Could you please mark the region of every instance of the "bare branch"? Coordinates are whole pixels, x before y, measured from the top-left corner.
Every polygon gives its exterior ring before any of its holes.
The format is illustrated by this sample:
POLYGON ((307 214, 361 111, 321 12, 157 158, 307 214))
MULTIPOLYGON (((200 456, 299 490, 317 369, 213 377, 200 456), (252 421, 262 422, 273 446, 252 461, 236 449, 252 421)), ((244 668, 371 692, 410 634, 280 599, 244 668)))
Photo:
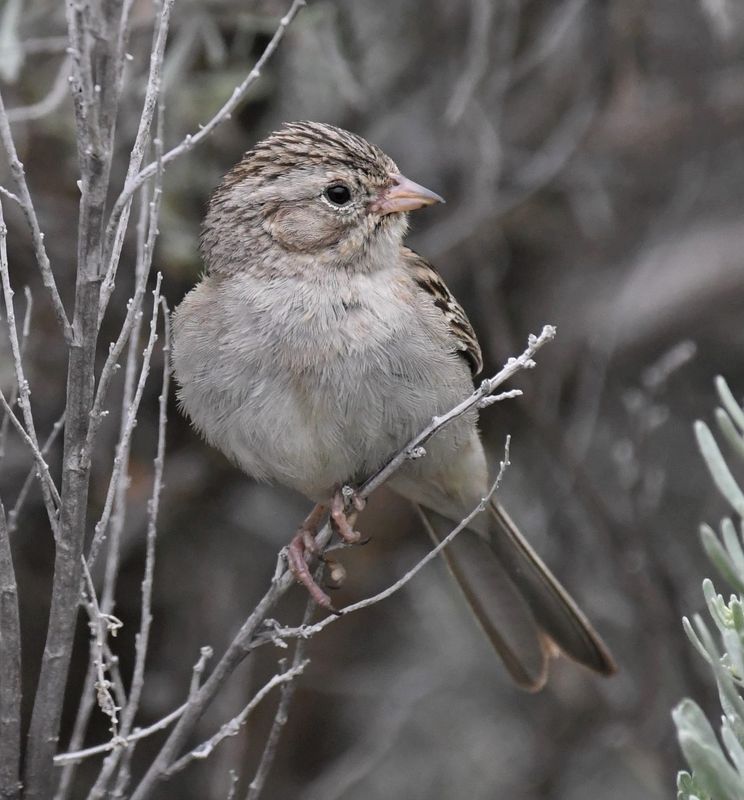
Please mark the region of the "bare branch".
MULTIPOLYGON (((288 711, 297 683, 292 680, 281 687, 280 698, 271 728, 267 737, 265 746, 254 777, 249 786, 246 800, 257 800, 262 791, 274 760, 280 736, 288 717, 288 711)), ((299 639, 296 644, 291 668, 297 668, 303 661, 306 645, 305 639, 299 639)), ((308 601, 302 622, 302 627, 309 624, 316 606, 311 597, 308 601)), ((323 569, 321 565, 316 574, 316 579, 320 578, 323 569)))
MULTIPOLYGON (((161 101, 162 67, 169 26, 170 13, 175 0, 165 0, 162 4, 154 34, 154 42, 150 59, 150 66, 143 107, 134 144, 131 151, 125 182, 125 186, 130 183, 139 171, 149 141, 152 122, 156 109, 161 101)), ((114 287, 116 274, 125 232, 127 227, 133 194, 130 193, 126 203, 121 210, 119 223, 110 253, 108 240, 104 247, 101 269, 107 264, 99 301, 99 325, 114 287)), ((151 174, 158 174, 156 194, 162 189, 162 171, 163 167, 162 146, 162 121, 158 135, 159 145, 151 174)), ((144 180, 139 185, 144 185, 144 180)))
MULTIPOLYGON (((166 165, 190 151, 199 144, 223 122, 228 119, 242 100, 248 90, 259 78, 262 70, 277 48, 287 29, 302 7, 306 6, 306 0, 293 0, 288 12, 282 17, 276 30, 257 62, 242 82, 234 89, 232 94, 215 115, 195 133, 187 135, 181 143, 164 154, 162 158, 162 164, 166 165)), ((127 180, 121 193, 113 206, 106 230, 104 251, 108 265, 107 276, 112 272, 111 254, 116 252, 116 242, 123 237, 123 230, 126 226, 128 208, 131 198, 140 186, 157 172, 158 165, 156 160, 127 180)))
POLYGON ((10 169, 18 191, 17 199, 23 212, 30 230, 37 263, 41 274, 43 283, 49 293, 57 321, 64 335, 65 341, 69 343, 72 341, 72 330, 58 291, 44 243, 44 235, 41 230, 26 181, 24 167, 17 154, 2 96, 0 91, 0 142, 4 148, 10 169))
MULTIPOLYGON (((37 468, 33 465, 29 471, 18 495, 15 504, 8 514, 7 521, 9 533, 13 533, 18 528, 18 519, 35 477, 37 476, 37 468)), ((41 457, 45 459, 64 426, 65 415, 63 414, 54 424, 50 433, 41 449, 41 457)))
MULTIPOLYGON (((29 334, 31 317, 33 305, 32 296, 29 287, 24 287, 24 293, 26 301, 20 344, 20 359, 22 365, 29 334)), ((9 419, 7 414, 3 414, 0 424, 0 461, 5 456, 5 444, 9 419)), ((19 384, 16 382, 11 392, 8 402, 11 408, 15 405, 18 395, 19 384)))
MULTIPOLYGON (((18 339, 13 302, 14 293, 10 284, 9 269, 6 244, 7 230, 5 225, 2 206, 0 201, 0 273, 6 312, 6 318, 16 379, 18 404, 21 410, 25 425, 25 432, 3 396, 1 401, 7 416, 21 434, 24 440, 31 450, 39 468, 41 489, 51 528, 55 533, 57 529, 57 509, 60 504, 60 497, 39 449, 30 401, 30 390, 24 371, 22 357, 22 349, 18 339)), ((29 315, 24 323, 24 338, 28 335, 25 328, 29 315)), ((27 295, 27 310, 30 308, 27 295)))
POLYGON ((0 796, 9 800, 19 798, 21 786, 19 779, 21 743, 21 644, 17 586, 4 507, 0 500, 0 715, 0 796))
MULTIPOLYGON (((185 703, 158 721, 145 728, 138 728, 125 738, 121 737, 117 740, 113 739, 103 744, 80 750, 57 755, 53 760, 56 767, 78 762, 86 758, 108 752, 118 747, 127 747, 142 739, 167 728, 171 723, 178 719, 189 703, 185 703)), ((200 657, 193 669, 193 680, 192 685, 196 684, 198 689, 198 681, 204 670, 207 661, 212 655, 212 648, 205 647, 200 650, 200 657)))
POLYGON ((100 286, 99 273, 102 249, 102 234, 109 187, 113 135, 118 98, 112 84, 112 67, 118 42, 107 27, 117 3, 80 3, 68 0, 65 5, 72 62, 71 80, 81 191, 78 223, 74 318, 65 334, 69 347, 61 494, 64 500, 61 506, 55 552, 54 573, 46 639, 28 734, 24 774, 26 800, 47 800, 52 795, 56 776, 51 768, 56 748, 78 613, 92 460, 86 444, 94 395, 100 286))
MULTIPOLYGON (((170 358, 170 322, 169 311, 165 300, 161 298, 164 322, 163 373, 161 392, 159 398, 158 439, 155 459, 152 495, 148 503, 148 517, 145 571, 142 583, 142 595, 140 625, 136 638, 135 653, 135 662, 129 697, 122 715, 120 737, 126 738, 132 729, 144 686, 145 667, 152 616, 152 598, 155 558, 155 548, 160 497, 163 486, 163 477, 167 415, 167 404, 171 371, 170 358)), ((104 797, 111 777, 118 763, 120 750, 116 750, 106 759, 94 786, 89 794, 90 800, 97 800, 104 797)), ((128 782, 128 768, 125 776, 120 776, 121 787, 128 782)))
POLYGON ((375 604, 389 597, 401 589, 448 545, 461 531, 465 529, 476 516, 484 511, 501 483, 506 470, 509 464, 510 435, 505 440, 504 457, 500 464, 499 470, 495 480, 487 493, 473 510, 443 539, 397 581, 389 587, 370 597, 348 606, 340 610, 340 614, 329 615, 319 622, 312 625, 305 625, 298 628, 284 628, 274 624, 270 637, 308 639, 323 630, 329 625, 342 617, 375 604))
POLYGON ((447 119, 450 124, 454 124, 460 120, 479 82, 488 68, 489 58, 490 33, 496 6, 489 0, 473 0, 472 6, 470 28, 466 49, 468 55, 467 66, 453 91, 445 113, 447 119))
POLYGON ((87 606, 90 618, 90 627, 96 653, 94 664, 97 679, 95 685, 98 704, 104 714, 110 718, 111 722, 110 730, 114 738, 118 738, 118 713, 120 709, 117 705, 110 690, 113 684, 106 678, 107 663, 104 648, 108 631, 115 632, 122 625, 121 621, 110 615, 103 615, 98 604, 94 584, 86 563, 83 558, 83 570, 88 596, 87 606))
POLYGON ((276 686, 288 683, 303 672, 310 660, 306 659, 284 672, 275 675, 260 689, 238 715, 224 725, 212 737, 196 747, 177 761, 164 774, 169 777, 183 769, 194 760, 205 760, 225 738, 237 735, 251 713, 270 692, 276 686))
POLYGON ((497 388, 521 370, 534 368, 535 364, 533 359, 538 350, 555 337, 556 329, 550 325, 545 325, 539 336, 530 335, 527 348, 519 357, 511 358, 495 376, 482 382, 480 386, 472 395, 450 411, 439 417, 435 417, 429 425, 375 475, 365 482, 357 494, 362 497, 366 497, 387 480, 405 463, 412 451, 423 446, 433 435, 445 425, 469 411, 491 396, 497 388))
POLYGON ((155 288, 153 292, 153 309, 150 324, 150 333, 146 347, 143 354, 143 361, 137 386, 132 403, 128 411, 123 434, 118 444, 112 472, 102 515, 96 526, 88 557, 88 564, 91 568, 95 562, 101 546, 105 538, 116 488, 122 472, 122 453, 124 447, 128 447, 136 422, 137 414, 149 372, 150 363, 155 343, 157 339, 157 321, 160 299, 160 290, 162 275, 158 273, 155 288))

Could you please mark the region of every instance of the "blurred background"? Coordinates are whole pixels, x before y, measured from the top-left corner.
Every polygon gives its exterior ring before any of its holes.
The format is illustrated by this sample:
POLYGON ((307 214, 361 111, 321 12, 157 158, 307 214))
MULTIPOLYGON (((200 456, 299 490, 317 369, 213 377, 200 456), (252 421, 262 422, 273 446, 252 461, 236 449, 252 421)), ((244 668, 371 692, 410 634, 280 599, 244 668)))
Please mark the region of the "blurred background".
MULTIPOLYGON (((515 690, 470 619, 440 563, 429 566, 400 594, 328 629, 308 646, 312 662, 300 683, 265 797, 311 800, 550 798, 569 800, 669 798, 681 763, 669 710, 685 694, 711 709, 714 694, 702 662, 684 637, 679 618, 701 608, 700 580, 710 571, 696 533, 701 520, 716 522, 722 510, 693 441, 691 423, 713 410, 713 376, 724 373, 738 397, 744 392, 744 217, 744 6, 731 0, 375 0, 309 0, 246 102, 198 151, 168 167, 156 262, 171 306, 178 302, 199 276, 198 235, 209 192, 246 149, 285 120, 315 119, 350 128, 384 148, 409 177, 445 195, 448 204, 414 215, 408 243, 437 266, 476 327, 491 374, 545 323, 557 324, 558 338, 539 354, 538 369, 513 381, 526 395, 485 411, 482 422, 495 464, 510 432, 512 462, 501 497, 537 548, 605 636, 621 668, 616 678, 603 681, 562 660, 545 691, 532 697, 515 690)), ((201 441, 171 404, 157 563, 153 637, 140 725, 155 721, 181 703, 201 645, 223 649, 267 585, 277 554, 307 510, 307 502, 280 489, 254 484, 201 441)), ((66 80, 63 11, 45 0, 5 1, 0 32, 0 79, 64 301, 72 301, 78 196, 76 155, 66 80)), ((171 146, 215 112, 259 55, 288 5, 287 0, 203 2, 177 2, 166 60, 166 141, 171 146)), ((358 525, 373 541, 341 555, 349 576, 335 601, 346 605, 388 585, 424 554, 429 543, 406 504, 384 490, 373 498, 358 525)), ((14 286, 30 285, 36 299, 27 359, 39 435, 46 435, 64 408, 65 357, 39 280, 23 220, 12 203, 5 203, 14 286)), ((153 370, 134 441, 117 614, 126 625, 116 641, 125 676, 131 668, 144 554, 146 502, 150 489, 160 376, 153 370)), ((52 546, 36 486, 12 536, 22 600, 27 706, 31 699, 46 620, 52 546)), ((220 798, 227 795, 232 768, 249 781, 274 710, 272 698, 241 734, 159 790, 161 797, 220 798)), ((115 180, 122 179, 138 119, 151 39, 152 5, 136 1, 130 79, 120 118, 115 180)), ((200 724, 200 740, 233 715, 274 668, 279 651, 265 648, 242 667, 200 724)), ((128 242, 101 341, 102 355, 121 321, 133 282, 134 241, 128 242)), ((11 436, 0 469, 0 495, 11 504, 29 469, 27 453, 11 436)), ((113 409, 94 478, 90 520, 100 513, 119 425, 113 409)), ((88 653, 82 624, 64 736, 66 742, 88 653)), ((296 588, 279 611, 280 620, 295 624, 305 601, 296 588)), ((13 385, 5 334, 0 339, 0 383, 13 385)), ((106 723, 98 718, 89 743, 106 740, 106 723)))

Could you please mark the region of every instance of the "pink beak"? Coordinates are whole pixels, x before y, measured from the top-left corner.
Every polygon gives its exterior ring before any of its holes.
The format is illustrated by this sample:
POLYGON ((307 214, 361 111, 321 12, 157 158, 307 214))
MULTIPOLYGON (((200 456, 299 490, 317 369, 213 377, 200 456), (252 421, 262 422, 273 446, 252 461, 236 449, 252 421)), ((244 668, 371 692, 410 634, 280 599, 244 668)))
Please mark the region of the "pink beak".
POLYGON ((370 211, 383 215, 393 213, 406 212, 437 203, 445 203, 444 199, 439 195, 399 174, 394 174, 390 176, 393 182, 392 186, 382 192, 370 205, 370 211))

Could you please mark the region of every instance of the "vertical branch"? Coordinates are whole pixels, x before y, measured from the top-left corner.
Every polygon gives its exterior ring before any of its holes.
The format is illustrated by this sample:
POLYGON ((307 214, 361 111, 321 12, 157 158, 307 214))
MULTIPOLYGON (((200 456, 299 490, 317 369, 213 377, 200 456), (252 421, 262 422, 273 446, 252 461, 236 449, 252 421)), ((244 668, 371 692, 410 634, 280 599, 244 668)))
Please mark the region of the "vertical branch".
MULTIPOLYGON (((22 364, 30 330, 30 324, 33 305, 31 292, 29 288, 25 286, 24 291, 26 302, 22 327, 20 346, 20 359, 22 364)), ((5 454, 5 445, 9 420, 9 416, 3 413, 0 425, 0 460, 2 460, 5 454)), ((15 404, 18 397, 18 384, 16 383, 8 400, 11 409, 15 404)))
MULTIPOLYGON (((132 406, 138 377, 137 373, 142 313, 140 309, 146 281, 149 263, 146 270, 145 249, 149 203, 149 186, 144 186, 139 194, 140 208, 137 230, 137 253, 135 269, 135 294, 131 300, 119 339, 122 343, 120 347, 114 346, 111 350, 99 382, 93 415, 102 415, 102 411, 96 412, 97 405, 103 405, 103 398, 98 402, 98 395, 104 395, 107 384, 106 374, 113 373, 124 338, 128 334, 128 345, 121 404, 120 429, 117 444, 117 457, 121 466, 119 477, 111 486, 113 500, 110 539, 107 551, 103 587, 101 597, 101 607, 105 613, 113 613, 115 605, 114 598, 119 568, 120 542, 126 518, 127 491, 129 480, 129 440, 126 435, 127 423, 132 406)), ((74 751, 82 748, 94 704, 95 660, 95 650, 91 641, 88 668, 77 710, 73 731, 67 749, 74 751)), ((58 791, 54 800, 66 800, 72 787, 78 764, 73 761, 64 765, 58 791)))
POLYGON ((121 708, 116 705, 111 689, 114 685, 106 676, 107 665, 106 642, 108 632, 117 630, 123 624, 113 616, 103 614, 99 606, 92 578, 83 557, 82 562, 83 570, 88 596, 87 605, 90 622, 91 635, 95 657, 93 664, 96 678, 95 689, 99 707, 111 722, 110 731, 114 739, 118 739, 118 712, 121 708))
MULTIPOLYGON (((37 474, 37 468, 32 465, 17 496, 15 504, 8 514, 7 519, 8 531, 12 534, 17 528, 19 515, 22 509, 29 492, 34 479, 37 474)), ((61 417, 56 421, 40 452, 43 459, 45 459, 64 426, 64 412, 61 417)), ((5 419, 9 419, 8 414, 5 419)))
MULTIPOLYGON (((174 0, 163 0, 155 30, 143 107, 136 137, 131 152, 125 182, 125 186, 136 176, 140 168, 150 137, 152 122, 161 94, 162 74, 165 46, 168 34, 170 14, 174 0)), ((109 249, 108 243, 104 249, 102 267, 105 271, 100 298, 99 319, 103 317, 108 301, 113 290, 120 254, 129 217, 132 195, 130 195, 120 214, 115 236, 109 249)), ((156 159, 156 172, 162 173, 162 148, 160 154, 156 159)))
POLYGON ((43 284, 49 293, 56 318, 65 339, 69 343, 72 338, 72 330, 58 291, 44 243, 44 235, 41 230, 26 181, 24 166, 18 157, 1 93, 0 94, 0 141, 5 151, 11 173, 18 191, 18 199, 31 233, 35 256, 42 278, 43 284))
MULTIPOLYGON (((155 460, 152 495, 148 503, 148 517, 145 571, 142 583, 142 596, 140 626, 136 637, 135 662, 129 698, 122 714, 120 735, 124 740, 131 734, 144 685, 145 666, 152 618, 152 596, 155 560, 155 548, 160 497, 163 486, 163 477, 167 415, 167 404, 171 371, 170 360, 170 316, 165 300, 161 300, 164 320, 163 373, 161 391, 159 398, 158 434, 155 460)), ((89 800, 100 800, 105 797, 109 782, 121 758, 122 748, 116 748, 105 759, 97 780, 89 795, 89 800)), ((117 783, 115 796, 122 796, 129 781, 128 761, 124 764, 117 783)))
MULTIPOLYGON (((288 717, 288 710, 297 685, 294 680, 281 685, 280 698, 272 725, 258 766, 254 777, 250 784, 245 800, 258 800, 274 761, 280 737, 288 717)), ((298 638, 295 649, 291 669, 297 669, 304 659, 307 639, 298 638)), ((307 605, 302 622, 302 626, 310 624, 316 605, 310 598, 307 605)), ((316 577, 321 577, 322 566, 316 577)))
POLYGON ((94 396, 95 357, 98 332, 98 315, 102 234, 111 158, 110 144, 115 116, 111 110, 119 100, 115 92, 102 91, 98 82, 106 80, 107 65, 115 55, 117 40, 95 35, 93 23, 102 22, 83 17, 92 13, 104 14, 104 9, 67 0, 66 7, 72 66, 71 80, 81 181, 75 302, 69 349, 66 402, 66 418, 62 465, 62 497, 56 541, 53 585, 46 640, 29 730, 25 772, 26 800, 49 800, 56 779, 53 764, 73 644, 82 574, 82 560, 91 464, 86 442, 94 396), (102 70, 102 74, 95 74, 96 67, 102 70))
POLYGON ((13 800, 19 797, 21 785, 19 781, 20 755, 21 653, 21 645, 17 587, 4 508, 0 500, 0 796, 6 800, 13 800))
MULTIPOLYGON (((18 339, 13 302, 14 293, 10 284, 6 242, 7 231, 3 213, 2 202, 0 202, 0 275, 6 311, 6 317, 15 373, 18 404, 22 413, 28 439, 39 467, 39 476, 42 493, 51 528, 56 532, 57 524, 57 510, 55 503, 58 499, 57 491, 39 449, 30 401, 30 388, 23 369, 21 346, 18 339)), ((9 410, 5 419, 11 418, 9 410)))

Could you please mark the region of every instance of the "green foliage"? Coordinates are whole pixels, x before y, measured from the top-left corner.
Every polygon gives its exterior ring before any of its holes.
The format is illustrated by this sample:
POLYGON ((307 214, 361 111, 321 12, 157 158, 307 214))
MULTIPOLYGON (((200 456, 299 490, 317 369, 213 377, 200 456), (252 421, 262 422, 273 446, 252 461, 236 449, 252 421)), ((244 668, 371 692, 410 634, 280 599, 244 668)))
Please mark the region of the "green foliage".
MULTIPOLYGON (((702 544, 709 558, 721 575, 739 594, 726 599, 718 594, 710 578, 703 581, 703 590, 709 614, 717 632, 717 638, 700 615, 683 619, 684 630, 697 651, 709 664, 715 678, 723 712, 719 738, 700 708, 693 700, 685 699, 672 711, 680 745, 692 773, 680 772, 677 778, 677 800, 744 800, 744 660, 744 493, 706 422, 697 421, 694 428, 699 447, 715 484, 738 517, 739 530, 730 518, 722 519, 718 532, 708 525, 701 525, 702 544)), ((715 380, 721 405, 714 413, 719 430, 736 459, 744 462, 744 411, 735 399, 724 379, 720 377, 715 380)))

